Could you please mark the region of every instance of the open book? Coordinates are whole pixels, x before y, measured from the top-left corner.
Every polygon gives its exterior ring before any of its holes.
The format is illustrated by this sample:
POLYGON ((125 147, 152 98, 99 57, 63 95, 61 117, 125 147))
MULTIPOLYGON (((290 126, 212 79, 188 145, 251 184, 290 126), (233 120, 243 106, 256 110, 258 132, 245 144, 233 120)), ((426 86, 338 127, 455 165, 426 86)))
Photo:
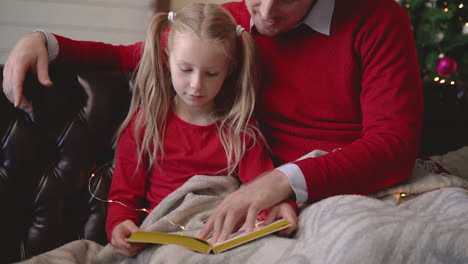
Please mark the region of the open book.
POLYGON ((192 250, 207 254, 211 252, 216 254, 259 238, 275 232, 289 227, 290 225, 286 219, 280 219, 266 226, 262 225, 262 222, 258 222, 253 232, 246 234, 244 229, 240 229, 236 232, 232 234, 224 241, 217 243, 211 243, 207 240, 196 237, 176 234, 141 231, 134 232, 130 237, 126 239, 128 242, 137 243, 169 244, 174 244, 183 246, 192 250))

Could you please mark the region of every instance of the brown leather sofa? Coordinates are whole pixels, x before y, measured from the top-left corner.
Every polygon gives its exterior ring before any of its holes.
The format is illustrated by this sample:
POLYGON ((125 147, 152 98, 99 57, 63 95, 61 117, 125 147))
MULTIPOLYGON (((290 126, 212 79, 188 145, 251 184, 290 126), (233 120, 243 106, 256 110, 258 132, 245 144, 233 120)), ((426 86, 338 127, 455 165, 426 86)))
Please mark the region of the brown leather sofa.
MULTIPOLYGON (((109 188, 112 170, 112 161, 114 153, 114 139, 115 131, 127 112, 131 95, 129 88, 129 73, 95 72, 78 73, 65 69, 52 69, 51 74, 54 85, 51 89, 40 86, 34 76, 28 76, 24 88, 25 95, 31 100, 35 110, 33 114, 27 114, 14 107, 0 91, 0 133, 1 141, 0 164, 0 222, 1 232, 0 263, 8 263, 33 256, 49 250, 75 239, 90 239, 103 244, 107 242, 104 230, 106 211, 106 204, 91 198, 88 189, 88 184, 91 174, 97 172, 92 180, 91 191, 100 197, 105 198, 109 188)), ((422 141, 422 151, 427 154, 440 154, 468 145, 468 110, 466 93, 461 98, 454 88, 443 90, 427 87, 425 91, 426 108, 425 125, 422 141)))

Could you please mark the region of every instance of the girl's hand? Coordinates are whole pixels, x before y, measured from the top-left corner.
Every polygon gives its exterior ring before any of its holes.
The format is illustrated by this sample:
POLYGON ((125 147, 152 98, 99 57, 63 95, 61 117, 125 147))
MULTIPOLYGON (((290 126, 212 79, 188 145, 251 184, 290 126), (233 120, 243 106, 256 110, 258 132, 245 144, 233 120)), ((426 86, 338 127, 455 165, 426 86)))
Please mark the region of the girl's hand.
POLYGON ((146 245, 144 244, 128 243, 125 239, 129 237, 133 232, 142 230, 137 226, 136 226, 133 221, 127 220, 115 226, 112 232, 112 238, 111 245, 113 246, 114 250, 118 255, 126 257, 132 257, 138 254, 146 245))
POLYGON ((291 225, 289 228, 279 231, 278 234, 284 236, 288 236, 292 234, 297 228, 297 220, 298 220, 296 211, 290 203, 286 202, 282 202, 270 208, 265 218, 264 219, 264 225, 267 225, 278 219, 285 218, 291 225))

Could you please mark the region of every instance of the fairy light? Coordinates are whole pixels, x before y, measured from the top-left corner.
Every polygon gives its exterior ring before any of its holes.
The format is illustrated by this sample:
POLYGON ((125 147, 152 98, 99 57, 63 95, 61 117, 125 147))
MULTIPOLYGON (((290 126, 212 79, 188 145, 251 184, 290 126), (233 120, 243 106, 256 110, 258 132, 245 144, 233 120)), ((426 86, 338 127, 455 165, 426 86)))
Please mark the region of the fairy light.
POLYGON ((108 199, 103 199, 95 195, 91 189, 92 181, 98 172, 106 166, 110 164, 112 162, 109 162, 104 164, 96 170, 96 172, 91 174, 91 176, 89 179, 88 184, 88 188, 89 192, 92 197, 93 198, 101 202, 110 203, 115 203, 123 206, 132 210, 137 211, 148 213, 151 212, 146 208, 135 208, 119 201, 108 199))
POLYGON ((411 7, 410 4, 407 3, 405 6, 406 8, 410 8, 411 7))
POLYGON ((455 81, 451 81, 450 83, 451 85, 455 85, 455 81))
POLYGON ((439 81, 441 82, 439 83, 444 84, 445 83, 445 79, 443 79, 439 81))
MULTIPOLYGON (((148 214, 152 211, 145 208, 135 208, 126 204, 122 202, 110 199, 103 199, 94 194, 91 189, 92 181, 92 180, 100 170, 111 163, 112 162, 108 162, 103 165, 97 169, 95 173, 92 173, 88 183, 88 189, 91 196, 95 199, 101 202, 110 203, 115 203, 135 211, 144 212, 148 214)), ((193 230, 187 230, 185 226, 175 223, 166 217, 161 218, 167 221, 172 225, 177 227, 181 230, 179 231, 182 235, 182 232, 187 231, 195 231, 193 230)), ((204 220, 203 223, 206 223, 206 220, 204 220)))
POLYGON ((459 6, 460 9, 464 7, 463 3, 462 2, 459 6))
POLYGON ((405 197, 409 194, 406 193, 400 193, 400 197, 405 197))
POLYGON ((444 12, 448 12, 448 8, 444 8, 443 10, 444 12))
POLYGON ((441 79, 439 77, 435 77, 434 80, 436 82, 437 82, 441 79))

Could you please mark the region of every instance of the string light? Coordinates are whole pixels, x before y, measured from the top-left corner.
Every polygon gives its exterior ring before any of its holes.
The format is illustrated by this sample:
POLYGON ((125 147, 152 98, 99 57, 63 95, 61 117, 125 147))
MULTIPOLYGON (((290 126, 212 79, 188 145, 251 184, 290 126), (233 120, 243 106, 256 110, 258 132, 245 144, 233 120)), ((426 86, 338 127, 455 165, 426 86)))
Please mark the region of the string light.
POLYGON ((455 85, 455 81, 451 81, 450 83, 451 85, 455 85))
POLYGON ((91 190, 92 180, 100 170, 112 163, 113 162, 107 162, 97 169, 96 172, 92 173, 88 183, 88 189, 91 196, 95 199, 101 202, 110 203, 116 203, 132 210, 137 211, 148 213, 151 212, 146 208, 135 208, 126 204, 122 203, 122 202, 109 199, 103 199, 95 195, 91 190))
POLYGON ((441 79, 439 77, 435 77, 434 80, 436 82, 437 82, 441 79))
POLYGON ((409 195, 406 193, 400 193, 400 197, 405 197, 409 195))
POLYGON ((459 6, 460 9, 464 7, 463 3, 462 2, 459 6))
MULTIPOLYGON (((113 162, 107 162, 96 170, 96 172, 92 173, 88 183, 88 189, 91 196, 95 199, 101 202, 110 203, 116 203, 120 205, 135 211, 144 212, 148 214, 152 212, 146 208, 135 208, 124 203, 119 201, 108 199, 103 199, 95 195, 91 190, 92 180, 99 172, 101 170, 105 167, 112 163, 113 162)), ((195 230, 187 230, 185 226, 175 223, 166 217, 163 217, 162 220, 166 220, 167 221, 172 225, 178 227, 180 230, 180 234, 183 234, 184 231, 197 231, 195 230)), ((204 220, 203 223, 206 223, 207 220, 204 220)))
POLYGON ((407 3, 405 6, 406 8, 410 8, 411 7, 410 4, 407 3))
POLYGON ((448 12, 448 8, 444 8, 443 12, 444 10, 444 12, 448 12))
POLYGON ((441 84, 445 83, 445 79, 443 79, 441 80, 440 81, 441 84))

